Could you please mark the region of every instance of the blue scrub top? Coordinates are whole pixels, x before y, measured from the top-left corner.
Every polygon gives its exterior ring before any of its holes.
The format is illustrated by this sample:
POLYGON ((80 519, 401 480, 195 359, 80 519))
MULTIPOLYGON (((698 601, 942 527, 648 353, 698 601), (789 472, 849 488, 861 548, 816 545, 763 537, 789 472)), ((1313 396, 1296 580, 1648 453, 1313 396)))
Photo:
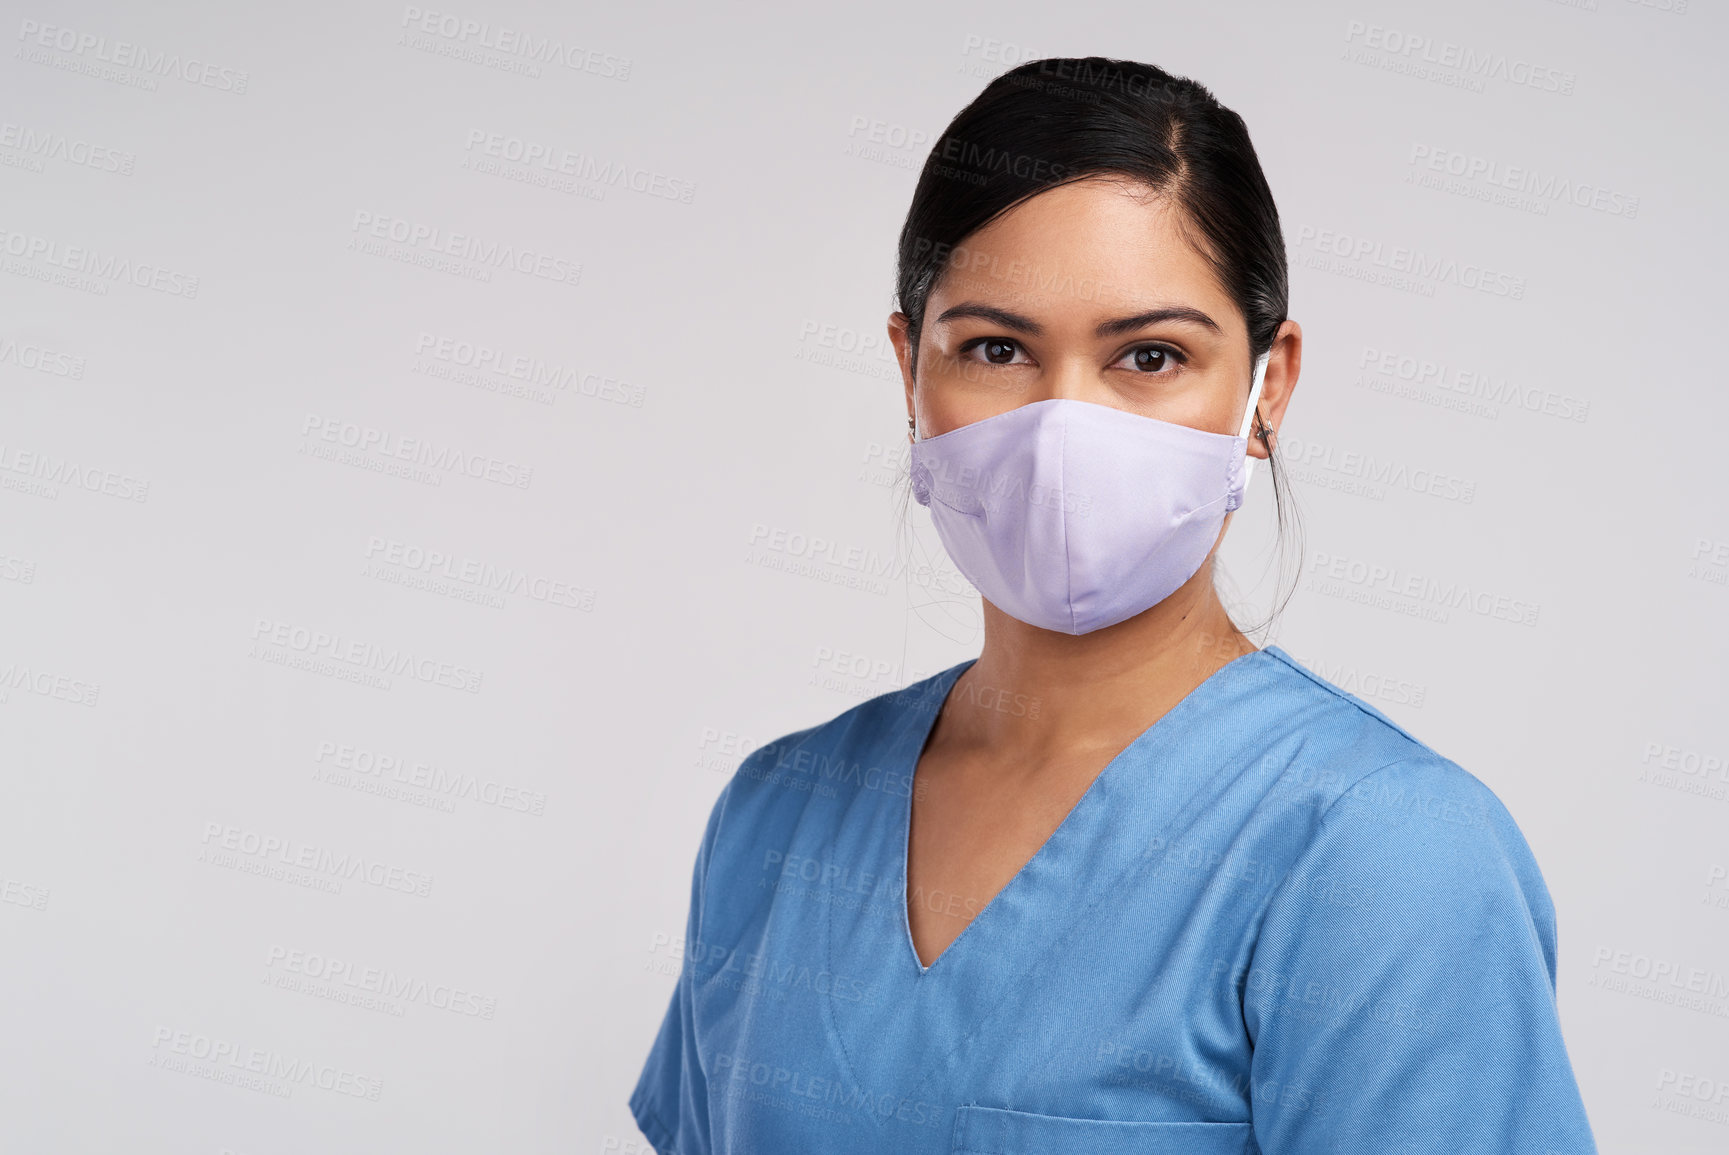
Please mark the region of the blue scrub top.
POLYGON ((945 697, 972 659, 752 751, 716 800, 696 857, 681 976, 628 1106, 661 1155, 842 1155, 848 1153, 1038 1155, 1295 1155, 1583 1155, 1596 1149, 1557 1020, 1555 911, 1536 862, 1511 816, 1488 786, 1272 645, 1228 662, 1108 763, 1047 842, 927 969, 913 950, 906 903, 959 904, 957 896, 907 893, 905 864, 914 768, 945 697))

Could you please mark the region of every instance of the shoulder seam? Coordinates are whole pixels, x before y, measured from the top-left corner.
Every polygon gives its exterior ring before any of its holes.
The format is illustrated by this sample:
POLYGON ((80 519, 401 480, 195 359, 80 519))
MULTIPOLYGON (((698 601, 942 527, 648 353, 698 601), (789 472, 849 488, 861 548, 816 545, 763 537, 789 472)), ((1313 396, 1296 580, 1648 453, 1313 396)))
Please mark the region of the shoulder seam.
MULTIPOLYGON (((1324 825, 1334 808, 1360 784, 1382 771, 1414 760, 1422 755, 1405 754, 1363 773, 1342 788, 1337 796, 1329 803, 1319 816, 1318 825, 1324 825)), ((1446 761, 1432 751, 1427 751, 1439 760, 1446 761)))
POLYGON ((1408 730, 1366 702, 1327 681, 1299 664, 1282 651, 1267 646, 1264 651, 1269 653, 1287 668, 1361 713, 1387 727, 1439 757, 1438 752, 1434 751, 1408 730))
MULTIPOLYGON (((1382 764, 1360 775, 1342 788, 1338 794, 1322 811, 1316 823, 1317 836, 1326 823, 1334 808, 1360 784, 1377 774, 1394 767, 1418 760, 1425 753, 1441 763, 1454 766, 1479 784, 1484 785, 1461 767, 1435 752, 1425 747, 1423 753, 1409 753, 1382 764)), ((1273 905, 1289 883, 1296 876, 1296 867, 1306 858, 1313 847, 1314 839, 1293 858, 1292 869, 1268 895, 1268 906, 1273 905)))

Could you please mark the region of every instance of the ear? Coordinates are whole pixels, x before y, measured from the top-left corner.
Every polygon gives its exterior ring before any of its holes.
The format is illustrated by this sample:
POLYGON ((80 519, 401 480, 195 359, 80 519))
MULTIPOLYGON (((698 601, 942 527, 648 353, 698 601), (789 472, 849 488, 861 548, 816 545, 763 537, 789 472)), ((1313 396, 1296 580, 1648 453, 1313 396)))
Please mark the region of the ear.
POLYGON ((909 330, 910 319, 903 312, 895 311, 889 316, 887 324, 889 338, 894 348, 903 380, 906 410, 909 418, 916 418, 914 387, 914 361, 915 351, 912 347, 909 330))
MULTIPOLYGON (((1299 323, 1288 319, 1280 325, 1271 348, 1257 407, 1260 414, 1260 420, 1252 425, 1248 441, 1248 454, 1263 461, 1269 457, 1266 443, 1257 433, 1262 424, 1275 431, 1280 427, 1299 376, 1302 350, 1302 332, 1299 323)), ((1276 436, 1269 435, 1270 441, 1277 446, 1276 436)))

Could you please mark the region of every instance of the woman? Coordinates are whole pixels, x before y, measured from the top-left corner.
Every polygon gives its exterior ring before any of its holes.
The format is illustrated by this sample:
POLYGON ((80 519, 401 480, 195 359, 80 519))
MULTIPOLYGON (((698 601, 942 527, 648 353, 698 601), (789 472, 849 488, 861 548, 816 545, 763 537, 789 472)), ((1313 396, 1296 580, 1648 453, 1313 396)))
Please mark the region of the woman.
POLYGON ((1232 622, 1213 587, 1213 557, 1255 461, 1269 460, 1300 370, 1302 329, 1287 317, 1286 263, 1277 214, 1243 122, 1196 83, 1132 61, 1034 60, 998 78, 952 122, 926 162, 900 239, 899 310, 889 319, 909 409, 910 479, 957 568, 983 595, 982 655, 753 751, 716 801, 696 857, 682 975, 629 1106, 657 1152, 828 1153, 1585 1153, 1595 1148, 1556 1016, 1554 911, 1536 862, 1507 810, 1479 780, 1273 646, 1258 650, 1232 622))

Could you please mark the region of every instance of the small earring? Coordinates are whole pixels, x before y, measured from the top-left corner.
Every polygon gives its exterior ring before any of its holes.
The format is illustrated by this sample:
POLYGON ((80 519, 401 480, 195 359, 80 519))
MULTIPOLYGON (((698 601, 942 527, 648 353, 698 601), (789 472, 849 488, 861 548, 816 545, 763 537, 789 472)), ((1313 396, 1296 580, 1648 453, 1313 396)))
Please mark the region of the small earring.
POLYGON ((909 432, 916 440, 916 419, 908 417, 908 426, 909 432))

